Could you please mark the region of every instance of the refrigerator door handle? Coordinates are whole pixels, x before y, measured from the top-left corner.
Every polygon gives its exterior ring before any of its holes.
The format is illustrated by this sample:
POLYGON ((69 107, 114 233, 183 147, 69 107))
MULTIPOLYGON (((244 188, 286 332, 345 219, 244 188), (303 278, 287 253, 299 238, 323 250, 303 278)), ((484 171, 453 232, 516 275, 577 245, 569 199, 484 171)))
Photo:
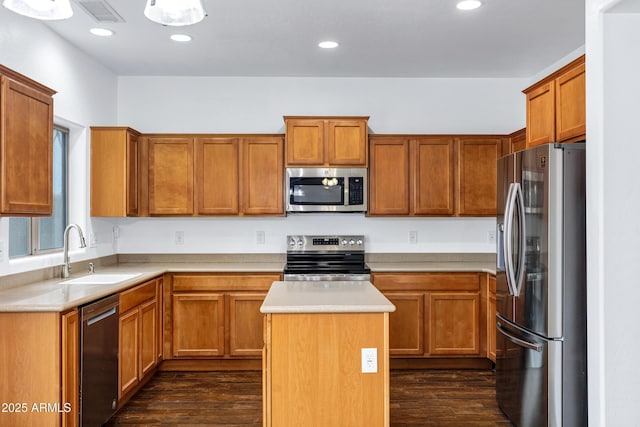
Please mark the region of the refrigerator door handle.
POLYGON ((543 344, 533 343, 514 336, 509 333, 499 321, 497 323, 497 330, 501 333, 508 339, 514 343, 522 347, 538 352, 542 352, 543 348, 543 344))
POLYGON ((519 228, 518 232, 519 240, 519 256, 517 272, 515 276, 515 281, 513 286, 515 297, 519 296, 522 288, 525 270, 525 264, 526 258, 525 254, 526 248, 525 210, 524 201, 524 196, 522 190, 522 186, 518 183, 515 184, 514 206, 517 202, 518 210, 518 216, 519 220, 518 222, 519 228))
POLYGON ((515 295, 515 279, 513 261, 512 234, 513 230, 513 211, 515 208, 514 196, 515 198, 515 192, 514 188, 519 184, 511 183, 508 191, 505 205, 504 220, 503 246, 504 248, 504 264, 507 284, 511 295, 515 295))

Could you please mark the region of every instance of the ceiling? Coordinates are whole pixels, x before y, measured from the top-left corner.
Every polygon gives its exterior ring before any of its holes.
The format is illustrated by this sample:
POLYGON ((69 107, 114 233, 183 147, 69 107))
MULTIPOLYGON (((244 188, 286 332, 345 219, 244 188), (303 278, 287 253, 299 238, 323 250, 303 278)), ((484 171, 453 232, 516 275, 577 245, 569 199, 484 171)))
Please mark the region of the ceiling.
POLYGON ((203 0, 209 15, 201 23, 186 27, 166 27, 144 18, 145 0, 105 0, 125 21, 117 23, 99 23, 78 4, 84 0, 72 0, 74 15, 70 20, 46 22, 51 29, 119 75, 252 76, 383 77, 530 77, 585 44, 585 0, 486 0, 480 9, 465 12, 455 9, 456 0, 323 0, 314 2, 301 0, 203 0), (108 39, 91 35, 88 30, 96 25, 112 29, 116 34, 108 39), (168 36, 174 33, 185 33, 194 37, 190 43, 173 42, 168 36), (325 50, 316 45, 322 40, 335 40, 341 44, 337 49, 325 50))

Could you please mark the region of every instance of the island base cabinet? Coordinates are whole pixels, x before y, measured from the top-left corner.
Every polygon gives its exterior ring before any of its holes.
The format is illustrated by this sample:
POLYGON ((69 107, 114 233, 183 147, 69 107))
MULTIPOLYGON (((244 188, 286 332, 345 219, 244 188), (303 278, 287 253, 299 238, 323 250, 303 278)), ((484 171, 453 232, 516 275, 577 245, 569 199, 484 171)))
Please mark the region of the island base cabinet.
POLYGON ((362 427, 389 426, 389 418, 388 313, 295 313, 291 314, 267 314, 265 327, 266 357, 264 364, 264 426, 282 427, 293 426, 339 426, 362 427), (377 373, 362 373, 362 348, 377 348, 377 373))

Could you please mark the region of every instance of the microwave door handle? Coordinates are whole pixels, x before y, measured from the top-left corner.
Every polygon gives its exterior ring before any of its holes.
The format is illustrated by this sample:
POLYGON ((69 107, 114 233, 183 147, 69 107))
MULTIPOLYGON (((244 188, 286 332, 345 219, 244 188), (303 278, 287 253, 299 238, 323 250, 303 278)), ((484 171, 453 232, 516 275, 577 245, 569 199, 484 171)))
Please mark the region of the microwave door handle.
POLYGON ((522 187, 519 183, 515 183, 514 206, 517 202, 518 219, 519 255, 517 274, 515 275, 514 290, 515 290, 514 295, 519 296, 522 288, 525 271, 525 265, 526 257, 525 253, 526 249, 526 232, 525 213, 524 198, 522 190, 522 187))
POLYGON ((510 294, 515 296, 515 276, 513 270, 513 258, 512 237, 513 219, 512 221, 514 206, 514 188, 516 184, 511 183, 509 187, 504 214, 504 231, 503 235, 504 259, 506 278, 510 294))
POLYGON ((507 331, 499 321, 497 323, 497 330, 501 333, 508 339, 514 343, 522 347, 538 352, 542 352, 543 348, 543 344, 533 343, 529 342, 514 336, 507 331))

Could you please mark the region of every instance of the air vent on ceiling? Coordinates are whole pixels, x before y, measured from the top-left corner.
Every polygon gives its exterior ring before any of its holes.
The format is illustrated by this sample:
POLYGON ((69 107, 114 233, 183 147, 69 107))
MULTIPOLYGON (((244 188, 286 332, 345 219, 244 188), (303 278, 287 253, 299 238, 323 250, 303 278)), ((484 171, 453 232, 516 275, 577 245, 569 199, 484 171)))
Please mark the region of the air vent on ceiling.
POLYGON ((124 22, 124 20, 115 10, 115 9, 104 0, 76 0, 77 3, 92 17, 98 22, 107 22, 109 23, 124 22))

